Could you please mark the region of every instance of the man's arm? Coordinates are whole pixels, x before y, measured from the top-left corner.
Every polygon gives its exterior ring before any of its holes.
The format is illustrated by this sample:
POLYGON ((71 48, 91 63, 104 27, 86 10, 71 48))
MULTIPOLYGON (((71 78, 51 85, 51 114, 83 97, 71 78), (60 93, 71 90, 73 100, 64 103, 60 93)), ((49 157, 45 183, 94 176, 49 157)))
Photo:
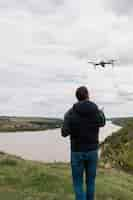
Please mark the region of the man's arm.
POLYGON ((100 127, 104 127, 106 123, 106 119, 103 111, 101 110, 97 110, 97 118, 98 126, 100 127))
POLYGON ((61 135, 64 137, 66 137, 72 134, 71 133, 70 120, 71 110, 69 110, 64 116, 64 120, 63 125, 61 129, 61 135))

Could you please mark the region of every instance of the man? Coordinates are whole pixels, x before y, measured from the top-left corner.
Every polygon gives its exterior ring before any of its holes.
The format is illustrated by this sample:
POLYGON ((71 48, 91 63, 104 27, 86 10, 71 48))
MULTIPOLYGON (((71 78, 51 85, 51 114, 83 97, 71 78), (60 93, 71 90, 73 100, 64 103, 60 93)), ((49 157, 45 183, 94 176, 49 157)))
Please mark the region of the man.
POLYGON ((63 126, 61 131, 63 137, 70 136, 71 144, 71 164, 73 181, 74 189, 76 197, 76 200, 94 200, 95 184, 96 170, 98 158, 98 138, 99 128, 104 126, 105 124, 105 117, 103 112, 99 110, 96 104, 90 101, 88 91, 86 87, 82 86, 83 87, 79 87, 76 91, 76 96, 78 100, 79 101, 75 104, 74 104, 72 108, 65 114, 63 126), (85 171, 86 185, 86 193, 84 192, 83 185, 83 175, 85 171))

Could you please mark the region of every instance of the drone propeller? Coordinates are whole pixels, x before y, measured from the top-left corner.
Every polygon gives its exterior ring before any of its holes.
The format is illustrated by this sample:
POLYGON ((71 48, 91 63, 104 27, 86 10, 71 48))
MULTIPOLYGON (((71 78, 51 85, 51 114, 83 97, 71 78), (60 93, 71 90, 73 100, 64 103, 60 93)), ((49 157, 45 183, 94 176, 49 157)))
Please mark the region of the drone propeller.
POLYGON ((95 62, 89 61, 87 62, 93 64, 95 62))
POLYGON ((117 62, 117 60, 115 59, 110 59, 109 62, 117 62))
POLYGON ((95 65, 95 63, 90 61, 87 62, 90 64, 95 65))

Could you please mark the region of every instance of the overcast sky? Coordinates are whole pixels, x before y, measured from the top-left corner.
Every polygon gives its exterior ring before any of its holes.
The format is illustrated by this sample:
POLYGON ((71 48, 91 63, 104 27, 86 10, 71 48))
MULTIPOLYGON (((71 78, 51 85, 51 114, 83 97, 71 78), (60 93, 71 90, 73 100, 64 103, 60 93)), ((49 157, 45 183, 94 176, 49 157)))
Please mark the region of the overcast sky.
MULTIPOLYGON (((118 58, 122 65, 127 64, 132 64, 133 60, 132 52, 133 50, 133 39, 132 34, 133 30, 132 19, 132 14, 133 4, 131 0, 95 0, 91 1, 85 0, 35 0, 0 0, 1 16, 0 20, 1 22, 1 39, 0 43, 4 44, 5 52, 3 52, 3 45, 0 46, 0 50, 7 55, 7 50, 13 54, 12 47, 14 40, 10 40, 15 38, 17 42, 14 45, 14 53, 22 54, 25 50, 30 51, 31 47, 35 48, 40 48, 45 45, 45 48, 51 53, 55 54, 55 52, 74 56, 75 57, 84 59, 93 58, 118 58)), ((14 60, 14 57, 10 55, 9 60, 14 60)))
POLYGON ((85 0, 0 0, 0 79, 1 83, 0 88, 0 113, 5 114, 15 114, 24 115, 29 114, 40 115, 44 115, 44 104, 52 111, 47 110, 46 114, 52 116, 58 112, 61 116, 66 109, 66 105, 69 107, 74 100, 73 94, 76 87, 82 84, 87 84, 94 95, 94 99, 100 104, 106 106, 108 114, 119 112, 119 114, 131 114, 131 105, 133 98, 133 90, 131 86, 133 83, 133 58, 132 54, 133 50, 133 26, 132 22, 133 18, 132 14, 133 4, 131 0, 95 0, 91 1, 85 0), (111 71, 106 70, 102 72, 93 70, 93 67, 87 64, 88 59, 98 60, 103 58, 108 59, 114 58, 118 60, 116 69, 116 73, 111 71), (54 111, 55 103, 57 108, 54 111), (121 108, 125 109, 120 112, 121 108), (118 105, 122 106, 118 109, 118 105), (53 98, 55 102, 51 101, 53 98))

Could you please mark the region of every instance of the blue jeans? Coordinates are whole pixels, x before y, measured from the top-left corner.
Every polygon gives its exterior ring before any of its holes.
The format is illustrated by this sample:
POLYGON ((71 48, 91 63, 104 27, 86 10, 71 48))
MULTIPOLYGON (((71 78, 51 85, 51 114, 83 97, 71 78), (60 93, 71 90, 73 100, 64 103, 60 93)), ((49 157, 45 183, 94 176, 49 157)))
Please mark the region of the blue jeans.
POLYGON ((98 158, 98 152, 96 149, 95 151, 81 152, 71 152, 71 162, 72 172, 73 184, 76 197, 76 200, 94 200, 95 186, 96 171, 98 158), (83 186, 83 176, 85 171, 86 190, 86 194, 84 191, 83 186))

